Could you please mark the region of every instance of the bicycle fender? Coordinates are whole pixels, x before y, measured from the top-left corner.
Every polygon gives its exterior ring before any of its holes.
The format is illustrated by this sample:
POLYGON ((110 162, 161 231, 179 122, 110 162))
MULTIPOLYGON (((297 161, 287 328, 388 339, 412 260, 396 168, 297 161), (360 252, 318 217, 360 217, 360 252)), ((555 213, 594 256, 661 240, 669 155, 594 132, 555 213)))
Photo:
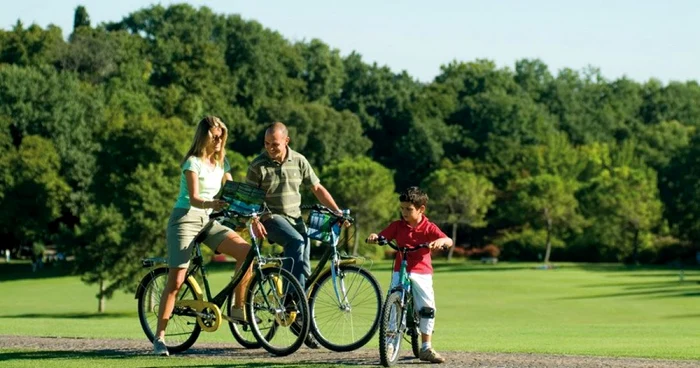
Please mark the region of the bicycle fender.
POLYGON ((197 300, 203 300, 203 293, 201 289, 201 288, 196 280, 193 276, 189 276, 188 279, 190 283, 192 286, 193 290, 196 295, 197 300))

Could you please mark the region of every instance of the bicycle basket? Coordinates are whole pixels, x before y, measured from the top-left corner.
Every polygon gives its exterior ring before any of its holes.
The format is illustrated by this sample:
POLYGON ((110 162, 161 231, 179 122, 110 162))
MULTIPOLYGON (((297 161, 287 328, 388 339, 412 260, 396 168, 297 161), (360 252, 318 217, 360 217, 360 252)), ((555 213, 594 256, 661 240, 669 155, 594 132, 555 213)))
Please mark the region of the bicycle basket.
POLYGON ((307 234, 309 238, 323 242, 330 243, 332 233, 335 234, 336 239, 340 234, 340 225, 335 221, 333 216, 318 211, 312 210, 309 215, 307 234))

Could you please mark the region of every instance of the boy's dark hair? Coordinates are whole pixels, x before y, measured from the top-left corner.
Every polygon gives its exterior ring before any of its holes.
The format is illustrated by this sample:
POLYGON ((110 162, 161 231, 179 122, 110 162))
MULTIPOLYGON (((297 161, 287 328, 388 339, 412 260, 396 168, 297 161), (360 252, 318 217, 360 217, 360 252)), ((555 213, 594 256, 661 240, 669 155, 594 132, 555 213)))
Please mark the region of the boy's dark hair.
POLYGON ((416 186, 413 186, 406 189, 400 194, 399 198, 400 202, 409 202, 413 204, 417 208, 422 206, 427 205, 429 199, 427 194, 420 190, 420 188, 416 186))

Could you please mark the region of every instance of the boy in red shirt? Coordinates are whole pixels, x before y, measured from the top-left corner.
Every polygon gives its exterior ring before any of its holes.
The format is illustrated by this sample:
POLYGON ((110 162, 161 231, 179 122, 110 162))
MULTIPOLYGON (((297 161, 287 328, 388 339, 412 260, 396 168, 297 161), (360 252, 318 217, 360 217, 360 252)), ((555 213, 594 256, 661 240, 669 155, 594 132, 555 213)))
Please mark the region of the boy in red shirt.
MULTIPOLYGON (((378 234, 373 233, 369 235, 367 242, 375 242, 380 235, 389 240, 395 240, 400 247, 406 246, 410 247, 425 243, 430 243, 430 248, 424 248, 418 251, 408 253, 407 268, 412 285, 412 291, 416 310, 425 312, 429 315, 433 315, 436 310, 432 278, 433 269, 432 269, 430 249, 435 248, 447 248, 453 245, 453 241, 448 237, 433 223, 424 214, 429 197, 417 187, 410 187, 399 195, 402 220, 393 222, 385 229, 378 234)), ((430 317, 420 317, 420 328, 422 344, 419 356, 420 360, 436 363, 443 363, 445 359, 431 347, 431 336, 434 326, 434 319, 430 317)), ((394 263, 394 270, 391 284, 391 288, 399 284, 399 270, 401 261, 399 252, 394 263)))

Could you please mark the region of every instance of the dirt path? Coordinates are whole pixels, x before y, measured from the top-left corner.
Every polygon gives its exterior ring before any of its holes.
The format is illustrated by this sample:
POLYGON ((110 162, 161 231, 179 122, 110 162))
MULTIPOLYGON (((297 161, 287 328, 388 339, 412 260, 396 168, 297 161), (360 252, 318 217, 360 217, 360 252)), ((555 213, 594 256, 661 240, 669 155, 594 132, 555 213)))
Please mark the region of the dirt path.
MULTIPOLYGON (((700 367, 700 362, 627 358, 606 358, 575 356, 529 354, 479 353, 451 351, 453 352, 441 352, 448 361, 439 367, 509 367, 514 368, 537 367, 564 367, 587 368, 599 367, 612 368, 679 368, 700 367)), ((203 357, 229 357, 237 359, 244 359, 249 362, 294 363, 301 365, 307 364, 311 366, 316 364, 323 365, 342 364, 362 366, 375 366, 379 364, 378 353, 373 349, 364 349, 347 353, 335 353, 324 349, 312 350, 305 347, 288 357, 273 357, 262 350, 249 350, 233 347, 229 344, 197 343, 192 349, 177 356, 184 359, 197 359, 203 357)), ((41 337, 11 336, 0 335, 0 349, 25 349, 46 351, 79 352, 109 356, 139 355, 150 354, 151 346, 143 341, 136 340, 41 337)), ((399 362, 399 366, 429 366, 416 359, 409 358, 408 351, 399 362)))

